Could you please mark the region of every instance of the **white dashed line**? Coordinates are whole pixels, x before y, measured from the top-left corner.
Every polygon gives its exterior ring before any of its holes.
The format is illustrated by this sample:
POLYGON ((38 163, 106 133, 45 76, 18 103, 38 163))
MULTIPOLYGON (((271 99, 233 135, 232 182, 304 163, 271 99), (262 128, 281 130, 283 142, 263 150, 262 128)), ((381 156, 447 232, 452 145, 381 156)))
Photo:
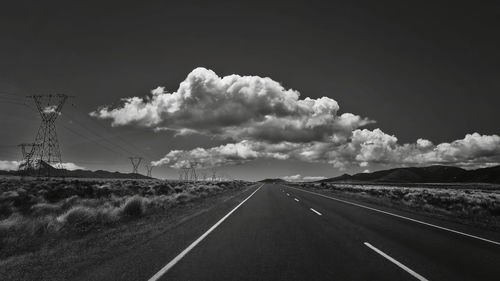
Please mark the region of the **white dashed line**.
POLYGON ((427 281, 427 279, 417 273, 401 263, 396 260, 380 250, 370 244, 366 242, 364 242, 365 245, 374 251, 390 261, 395 264, 399 267, 407 272, 417 279, 421 281, 427 281))
POLYGON ((288 193, 285 195, 290 196, 290 194, 288 193))
POLYGON ((317 211, 312 208, 309 209, 318 215, 321 216, 322 214, 321 213, 317 211))
POLYGON ((318 196, 355 206, 370 210, 388 215, 421 224, 446 231, 461 235, 480 240, 497 245, 500 245, 500 242, 488 239, 478 236, 466 233, 448 228, 437 225, 414 219, 400 215, 374 208, 366 206, 356 203, 328 196, 314 192, 309 191, 289 186, 287 187, 298 190, 307 193, 314 194, 318 196))
POLYGON ((299 199, 295 198, 293 199, 297 202, 299 202, 299 199))

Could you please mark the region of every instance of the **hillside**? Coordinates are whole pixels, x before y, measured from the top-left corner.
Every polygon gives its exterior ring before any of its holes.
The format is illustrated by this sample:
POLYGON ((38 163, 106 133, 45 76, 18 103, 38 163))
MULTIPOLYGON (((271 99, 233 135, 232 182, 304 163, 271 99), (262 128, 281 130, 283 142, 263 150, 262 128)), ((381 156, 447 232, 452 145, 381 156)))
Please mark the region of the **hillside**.
POLYGON ((356 181, 365 182, 376 182, 399 183, 442 183, 465 182, 499 183, 500 183, 500 166, 498 166, 473 170, 467 170, 457 167, 434 165, 436 166, 399 168, 378 171, 371 173, 360 173, 352 175, 345 174, 341 176, 322 180, 318 182, 341 182, 339 181, 350 182, 356 181))
POLYGON ((0 170, 0 175, 25 176, 37 176, 39 175, 44 176, 49 175, 53 177, 82 178, 87 178, 110 179, 152 179, 152 178, 139 174, 129 173, 113 172, 102 170, 91 171, 89 170, 75 170, 57 169, 49 165, 45 164, 40 171, 38 170, 33 170, 29 172, 23 171, 4 171, 0 170))
POLYGON ((269 179, 265 179, 258 182, 267 183, 284 183, 288 182, 284 180, 279 178, 273 178, 269 179))

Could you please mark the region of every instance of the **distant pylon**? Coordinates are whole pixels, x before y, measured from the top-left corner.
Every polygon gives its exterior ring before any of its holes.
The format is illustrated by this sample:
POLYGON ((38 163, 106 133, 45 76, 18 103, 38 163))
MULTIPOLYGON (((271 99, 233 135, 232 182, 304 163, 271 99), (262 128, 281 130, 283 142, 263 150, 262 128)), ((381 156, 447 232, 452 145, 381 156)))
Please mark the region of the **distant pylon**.
POLYGON ((195 167, 191 167, 190 170, 190 180, 196 182, 198 179, 196 172, 196 171, 195 167))
MULTIPOLYGON (((30 153, 26 153, 26 157, 29 155, 31 159, 24 158, 25 162, 27 162, 38 168, 38 172, 39 176, 43 166, 43 162, 51 166, 53 165, 57 168, 62 168, 62 162, 55 124, 56 119, 61 113, 62 108, 69 96, 60 94, 55 95, 39 95, 27 96, 33 99, 36 106, 41 116, 42 121, 36 136, 35 141, 30 153)), ((50 176, 50 168, 47 169, 48 176, 50 176)))
POLYGON ((182 170, 181 181, 189 181, 189 177, 190 167, 183 167, 182 170))
POLYGON ((132 173, 137 174, 138 174, 138 168, 143 158, 141 157, 129 157, 130 160, 133 167, 133 169, 132 173))
POLYGON ((217 181, 216 170, 215 168, 212 168, 212 177, 211 181, 215 181, 213 182, 217 181))
POLYGON ((152 170, 154 166, 148 164, 148 165, 145 166, 147 171, 147 175, 148 177, 152 177, 152 170))
POLYGON ((190 163, 190 180, 196 182, 197 182, 198 179, 196 171, 196 163, 190 163))

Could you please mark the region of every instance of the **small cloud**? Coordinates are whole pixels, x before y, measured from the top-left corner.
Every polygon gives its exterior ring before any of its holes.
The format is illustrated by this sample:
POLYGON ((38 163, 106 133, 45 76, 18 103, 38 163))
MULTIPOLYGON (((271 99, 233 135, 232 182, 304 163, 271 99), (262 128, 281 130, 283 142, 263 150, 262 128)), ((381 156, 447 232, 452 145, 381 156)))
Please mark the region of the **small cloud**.
POLYGON ((326 179, 326 177, 322 176, 305 176, 303 179, 303 181, 316 181, 326 179))
POLYGON ((290 181, 300 181, 302 178, 303 177, 299 174, 295 174, 297 175, 286 176, 282 177, 283 180, 290 181))
POLYGON ((20 161, 14 161, 4 160, 0 160, 0 170, 9 171, 11 171, 18 170, 20 163, 20 161))
POLYGON ((47 106, 43 109, 43 113, 47 114, 56 113, 57 111, 57 106, 55 105, 49 105, 51 106, 47 106))
POLYGON ((283 180, 295 182, 300 181, 316 181, 321 180, 327 178, 323 176, 304 176, 304 177, 299 174, 295 174, 297 175, 294 175, 282 177, 283 180))
POLYGON ((69 162, 67 163, 63 163, 61 164, 62 168, 63 168, 67 170, 84 170, 87 168, 78 165, 74 163, 69 162))

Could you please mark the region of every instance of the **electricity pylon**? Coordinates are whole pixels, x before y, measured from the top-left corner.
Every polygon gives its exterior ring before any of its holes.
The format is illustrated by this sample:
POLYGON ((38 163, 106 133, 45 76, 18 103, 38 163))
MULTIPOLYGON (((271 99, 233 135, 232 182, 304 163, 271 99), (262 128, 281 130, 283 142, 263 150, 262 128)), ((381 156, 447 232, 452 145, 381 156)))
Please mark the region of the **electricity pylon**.
POLYGON ((194 182, 197 182, 198 178, 197 177, 196 170, 194 166, 193 165, 190 169, 190 180, 194 182))
POLYGON ((141 157, 129 157, 130 160, 133 167, 133 169, 132 173, 137 174, 138 174, 138 168, 143 158, 141 157))
MULTIPOLYGON (((64 104, 69 97, 69 95, 57 94, 55 95, 33 95, 28 97, 33 99, 36 106, 40 114, 42 121, 37 133, 34 144, 30 152, 25 154, 31 158, 29 159, 25 157, 25 162, 29 163, 38 168, 38 175, 40 175, 44 163, 57 168, 62 168, 62 163, 60 150, 56 130, 55 122, 61 113, 62 108, 64 104)), ((50 167, 47 167, 47 176, 50 176, 50 167)))
POLYGON ((152 177, 152 170, 154 166, 148 164, 148 165, 145 166, 147 171, 147 175, 148 177, 152 177))
POLYGON ((189 181, 189 173, 191 168, 189 167, 183 167, 182 170, 181 181, 185 181, 185 182, 189 181))
POLYGON ((212 177, 211 181, 215 182, 216 181, 217 181, 216 173, 216 169, 214 168, 212 168, 212 177))

